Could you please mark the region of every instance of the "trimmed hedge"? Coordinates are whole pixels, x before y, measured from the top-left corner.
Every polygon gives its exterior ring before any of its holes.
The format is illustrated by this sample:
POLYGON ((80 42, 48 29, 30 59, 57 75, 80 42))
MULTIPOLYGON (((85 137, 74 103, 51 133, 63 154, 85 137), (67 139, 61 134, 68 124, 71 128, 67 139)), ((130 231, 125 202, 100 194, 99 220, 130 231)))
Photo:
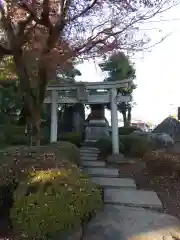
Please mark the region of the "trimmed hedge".
POLYGON ((149 139, 146 137, 142 136, 138 136, 132 134, 125 136, 121 136, 120 139, 121 141, 124 145, 124 154, 127 155, 134 157, 138 157, 142 158, 147 152, 152 151, 155 147, 154 142, 149 139))
MULTIPOLYGON (((97 142, 96 141, 93 145, 99 149, 100 151, 101 158, 102 157, 107 157, 107 156, 112 154, 112 142, 111 138, 101 138, 103 139, 99 139, 97 142)), ((119 149, 122 154, 124 151, 124 146, 122 142, 119 142, 119 149)))
POLYGON ((72 143, 79 147, 80 147, 82 141, 82 137, 80 133, 76 132, 67 132, 65 133, 61 133, 59 136, 59 140, 62 141, 67 141, 72 143))
POLYGON ((125 135, 133 133, 134 131, 138 131, 136 130, 143 131, 139 129, 140 128, 130 126, 128 127, 119 127, 118 130, 119 135, 125 135))
MULTIPOLYGON (((57 233, 59 238, 59 233, 73 228, 86 218, 92 212, 97 210, 101 203, 101 190, 96 187, 78 168, 76 164, 80 162, 80 158, 79 149, 71 143, 65 142, 39 147, 27 147, 21 146, 17 148, 12 147, 0 152, 1 161, 0 168, 1 179, 0 180, 0 212, 6 214, 11 208, 11 216, 14 232, 29 237, 25 239, 52 239, 57 233)), ((20 239, 19 234, 17 239, 20 239)))
POLYGON ((20 183, 14 194, 14 204, 10 214, 15 232, 27 239, 60 239, 62 233, 79 227, 84 219, 87 219, 92 212, 97 211, 101 205, 101 192, 92 182, 88 180, 87 176, 81 173, 79 169, 74 165, 69 164, 68 162, 64 162, 60 168, 46 171, 37 171, 30 173, 28 178, 24 181, 20 183))
POLYGON ((21 177, 29 171, 29 170, 43 168, 43 170, 61 165, 62 161, 67 160, 73 163, 78 164, 80 163, 80 150, 74 145, 67 142, 61 145, 60 143, 50 144, 51 145, 36 147, 37 146, 30 147, 22 146, 16 147, 12 147, 5 149, 0 152, 1 161, 0 168, 0 173, 1 177, 0 181, 0 185, 3 184, 9 183, 8 180, 12 181, 13 177, 17 182, 22 179, 21 177))
POLYGON ((112 142, 110 138, 101 138, 103 139, 99 139, 96 143, 95 141, 94 146, 100 150, 100 156, 105 157, 111 154, 112 152, 112 142))
POLYGON ((8 211, 12 204, 12 195, 14 190, 17 186, 20 181, 25 177, 27 173, 33 169, 39 170, 40 169, 45 171, 49 169, 54 168, 61 166, 63 160, 67 160, 73 163, 78 164, 80 163, 80 150, 74 145, 70 143, 66 142, 62 145, 59 143, 45 146, 37 147, 28 147, 24 146, 14 147, 10 147, 0 151, 0 176, 1 174, 0 183, 0 214, 4 214, 8 211))
POLYGON ((71 162, 76 163, 78 166, 80 163, 80 149, 74 144, 70 142, 65 141, 62 141, 58 142, 54 144, 53 143, 49 146, 55 146, 55 149, 59 149, 58 153, 59 152, 61 156, 61 158, 62 158, 66 159, 71 162))

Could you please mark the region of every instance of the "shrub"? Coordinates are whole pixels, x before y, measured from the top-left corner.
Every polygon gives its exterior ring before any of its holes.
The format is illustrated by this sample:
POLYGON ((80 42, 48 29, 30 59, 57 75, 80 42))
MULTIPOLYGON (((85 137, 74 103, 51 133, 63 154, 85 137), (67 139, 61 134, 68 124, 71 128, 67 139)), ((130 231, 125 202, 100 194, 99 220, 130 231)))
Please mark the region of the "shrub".
MULTIPOLYGON (((17 145, 28 145, 28 138, 26 134, 25 133, 25 126, 20 126, 13 124, 6 124, 0 126, 0 144, 6 146, 17 145)), ((43 124, 41 128, 40 141, 41 139, 41 144, 48 144, 50 139, 49 128, 49 126, 43 126, 43 124)))
POLYGON ((176 175, 180 173, 180 154, 178 153, 176 153, 159 150, 160 151, 152 151, 144 155, 143 160, 146 164, 147 171, 151 174, 151 173, 156 174, 167 175, 172 176, 176 175))
POLYGON ((11 124, 8 124, 1 126, 1 128, 4 134, 3 139, 4 143, 7 145, 26 145, 28 142, 27 136, 25 134, 25 126, 19 126, 11 124))
POLYGON ((119 135, 126 135, 138 130, 141 130, 136 127, 128 126, 130 127, 119 127, 118 130, 119 135))
POLYGON ((12 202, 12 194, 14 190, 17 186, 20 181, 22 181, 29 171, 32 171, 32 169, 39 170, 46 170, 59 167, 65 159, 77 164, 80 162, 80 153, 77 147, 70 143, 66 142, 63 146, 59 146, 59 144, 53 144, 45 146, 37 147, 27 147, 23 146, 19 147, 11 147, 1 151, 0 154, 1 163, 0 166, 0 176, 1 174, 0 183, 0 193, 6 193, 0 195, 0 211, 8 211, 11 206, 12 202))
POLYGON ((100 151, 100 155, 104 157, 105 157, 111 154, 112 152, 112 142, 110 138, 101 138, 103 139, 99 139, 96 143, 95 141, 95 147, 97 147, 100 151))
POLYGON ((61 145, 59 147, 60 154, 63 155, 61 156, 67 159, 71 162, 75 163, 79 165, 80 163, 80 151, 78 147, 73 144, 69 142, 60 142, 61 145))
MULTIPOLYGON (((109 138, 103 138, 94 143, 94 146, 97 147, 100 151, 100 155, 103 157, 107 157, 108 155, 112 154, 112 140, 109 138)), ((124 151, 124 146, 122 142, 119 142, 119 149, 122 154, 124 151)))
POLYGON ((14 229, 16 233, 19 233, 27 239, 61 239, 61 233, 75 228, 79 226, 82 220, 86 219, 91 213, 99 208, 101 204, 101 191, 88 179, 86 175, 82 174, 78 168, 74 165, 64 162, 61 168, 45 171, 33 171, 26 180, 20 183, 14 194, 14 204, 11 213, 11 217, 14 229))
POLYGON ((1 151, 0 153, 1 161, 0 168, 0 172, 1 176, 0 183, 6 184, 8 179, 12 180, 12 176, 18 183, 20 179, 21 181, 21 176, 25 173, 32 169, 38 169, 43 167, 43 170, 47 170, 50 167, 55 167, 61 165, 62 161, 67 160, 71 162, 76 164, 80 162, 80 152, 78 148, 74 145, 67 142, 60 146, 59 143, 54 144, 50 144, 46 146, 34 147, 36 146, 30 147, 23 146, 15 147, 10 147, 1 151))
POLYGON ((143 136, 138 136, 130 134, 131 135, 121 137, 120 139, 121 141, 124 145, 124 154, 129 155, 133 157, 143 157, 145 153, 154 149, 154 145, 152 141, 149 139, 143 136))
POLYGON ((80 133, 76 132, 68 132, 60 134, 59 139, 61 141, 67 141, 72 143, 79 147, 80 147, 82 141, 82 137, 80 133))

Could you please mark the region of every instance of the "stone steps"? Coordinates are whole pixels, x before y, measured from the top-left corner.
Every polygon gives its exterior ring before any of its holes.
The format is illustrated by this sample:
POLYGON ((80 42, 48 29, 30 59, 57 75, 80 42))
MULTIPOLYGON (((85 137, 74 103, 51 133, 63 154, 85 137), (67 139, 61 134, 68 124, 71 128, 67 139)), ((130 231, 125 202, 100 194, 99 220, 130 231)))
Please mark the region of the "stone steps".
POLYGON ((160 209, 162 208, 162 204, 158 197, 156 193, 152 191, 137 190, 131 189, 113 189, 107 188, 105 189, 104 190, 104 203, 108 204, 127 205, 135 207, 143 207, 147 208, 160 209))
POLYGON ((89 161, 83 161, 82 164, 83 167, 105 167, 105 162, 101 161, 91 161, 87 160, 89 161))
POLYGON ((83 162, 86 161, 92 161, 90 162, 94 161, 98 161, 98 158, 96 157, 82 156, 81 159, 83 162))
POLYGON ((95 154, 99 154, 99 150, 97 149, 92 150, 90 149, 82 149, 81 148, 80 153, 95 154))
POLYGON ((104 188, 109 188, 107 189, 114 188, 131 188, 136 189, 136 185, 133 179, 127 178, 116 178, 100 177, 91 177, 91 180, 98 185, 102 186, 104 188))
POLYGON ((115 178, 119 177, 119 173, 117 169, 112 168, 108 168, 104 167, 99 168, 87 167, 89 168, 85 168, 84 171, 91 177, 108 177, 110 178, 115 177, 115 178))
POLYGON ((83 152, 81 148, 81 157, 83 170, 87 173, 94 183, 98 184, 104 188, 104 204, 117 205, 115 206, 121 205, 125 205, 135 207, 147 208, 160 209, 162 208, 162 204, 158 197, 156 193, 152 191, 137 190, 136 185, 133 179, 120 178, 119 169, 106 167, 105 162, 97 160, 98 150, 94 148, 87 148, 83 147, 83 152))
POLYGON ((98 156, 100 154, 97 152, 88 152, 84 151, 86 152, 80 151, 80 155, 84 155, 93 156, 98 156))

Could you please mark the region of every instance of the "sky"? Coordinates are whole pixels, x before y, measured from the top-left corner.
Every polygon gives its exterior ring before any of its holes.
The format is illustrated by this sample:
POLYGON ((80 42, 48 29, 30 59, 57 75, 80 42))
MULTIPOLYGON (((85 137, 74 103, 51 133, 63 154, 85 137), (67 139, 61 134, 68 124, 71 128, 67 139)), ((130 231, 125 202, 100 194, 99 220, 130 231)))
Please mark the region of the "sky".
MULTIPOLYGON (((141 31, 149 35, 151 39, 151 44, 157 43, 164 36, 169 35, 164 41, 149 50, 145 50, 140 53, 136 53, 131 60, 135 63, 136 71, 136 78, 135 82, 138 86, 134 93, 134 101, 137 103, 132 112, 132 118, 135 120, 140 120, 149 121, 155 124, 160 123, 165 118, 171 114, 177 114, 177 107, 180 106, 180 29, 180 4, 164 13, 155 17, 148 22, 140 26, 141 31)), ((92 61, 88 61, 78 66, 79 70, 81 71, 82 75, 78 80, 95 82, 103 80, 103 75, 97 64, 92 61)), ((110 118, 110 113, 106 112, 106 117, 110 118)))

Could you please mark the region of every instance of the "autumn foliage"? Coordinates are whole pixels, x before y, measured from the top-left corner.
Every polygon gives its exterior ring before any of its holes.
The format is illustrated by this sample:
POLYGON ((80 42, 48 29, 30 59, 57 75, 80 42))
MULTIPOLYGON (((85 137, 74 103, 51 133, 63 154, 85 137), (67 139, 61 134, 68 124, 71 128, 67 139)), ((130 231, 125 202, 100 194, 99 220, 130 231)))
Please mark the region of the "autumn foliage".
POLYGON ((26 111, 27 120, 31 130, 38 138, 40 122, 40 110, 45 96, 45 92, 48 81, 55 76, 58 69, 66 69, 71 65, 75 58, 80 57, 80 58, 101 56, 110 52, 117 50, 134 50, 142 48, 147 39, 142 40, 142 36, 138 39, 135 33, 138 29, 136 24, 140 21, 142 22, 152 17, 163 10, 169 0, 132 0, 128 1, 124 0, 19 0, 1 0, 0 5, 0 13, 1 21, 0 28, 1 32, 0 55, 2 59, 5 55, 12 56, 16 69, 17 75, 20 81, 20 85, 26 111))

